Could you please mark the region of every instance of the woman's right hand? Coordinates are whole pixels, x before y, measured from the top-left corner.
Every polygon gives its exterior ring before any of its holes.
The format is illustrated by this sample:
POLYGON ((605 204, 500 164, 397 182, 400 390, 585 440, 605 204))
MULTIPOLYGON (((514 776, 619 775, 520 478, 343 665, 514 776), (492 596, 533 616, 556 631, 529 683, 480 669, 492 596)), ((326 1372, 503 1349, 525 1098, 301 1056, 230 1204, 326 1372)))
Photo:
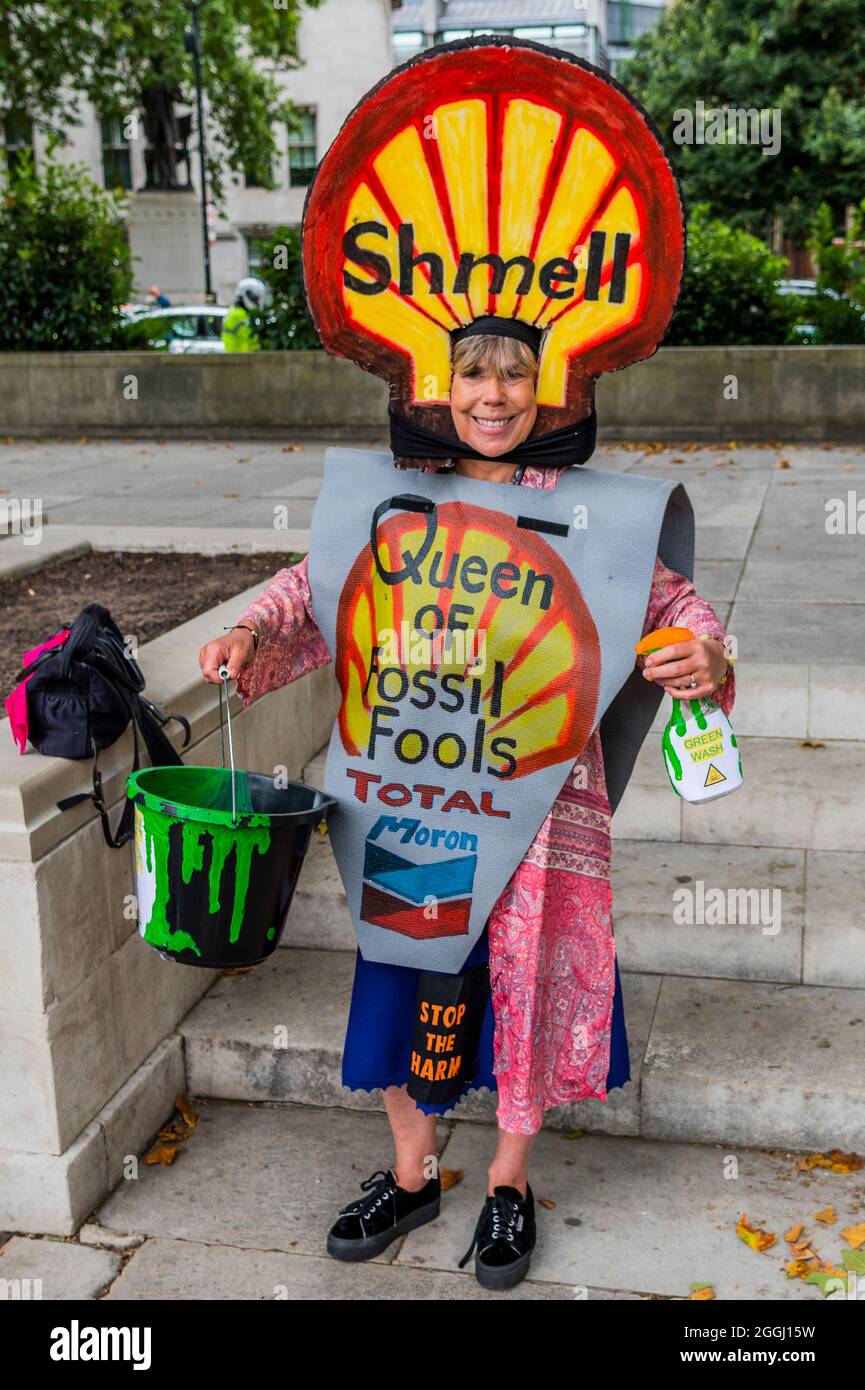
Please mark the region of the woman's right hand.
POLYGON ((217 672, 222 664, 227 666, 230 678, 236 679, 246 665, 255 657, 255 645, 253 635, 247 628, 234 628, 222 636, 204 645, 199 651, 199 663, 204 679, 210 683, 221 684, 222 679, 217 672))

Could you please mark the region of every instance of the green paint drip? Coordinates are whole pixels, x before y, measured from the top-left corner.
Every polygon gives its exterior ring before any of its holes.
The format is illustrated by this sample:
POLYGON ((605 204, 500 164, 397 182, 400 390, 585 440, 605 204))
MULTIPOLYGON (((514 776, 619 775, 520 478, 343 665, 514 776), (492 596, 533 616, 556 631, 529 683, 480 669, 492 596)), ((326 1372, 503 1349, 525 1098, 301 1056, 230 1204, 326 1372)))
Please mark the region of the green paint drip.
MULTIPOLYGON (((668 769, 676 782, 682 779, 682 766, 672 742, 670 735, 673 727, 673 719, 671 718, 664 730, 662 737, 662 749, 666 757, 668 769)), ((681 733, 680 729, 676 726, 676 732, 681 733)))
POLYGON ((671 716, 662 734, 662 750, 667 760, 668 773, 673 781, 680 781, 682 777, 682 765, 671 739, 671 730, 681 737, 686 732, 686 721, 681 709, 681 701, 674 697, 671 716))
POLYGON ((153 875, 155 886, 155 896, 151 917, 145 928, 144 938, 150 945, 176 950, 191 949, 200 957, 201 952, 195 941, 188 933, 181 931, 172 931, 167 916, 169 893, 168 861, 169 857, 169 835, 171 824, 175 823, 172 818, 145 813, 143 817, 145 841, 145 858, 148 871, 153 875))
POLYGON ((188 932, 171 930, 167 916, 167 908, 170 895, 168 867, 169 837, 171 825, 180 824, 182 835, 181 877, 188 886, 194 874, 202 871, 204 862, 204 836, 210 836, 211 859, 208 877, 208 910, 211 915, 220 911, 222 872, 233 849, 235 856, 235 881, 229 935, 231 943, 237 942, 244 919, 253 851, 266 854, 271 842, 269 819, 266 815, 251 815, 246 825, 238 829, 213 823, 204 824, 144 811, 147 868, 154 872, 153 852, 155 848, 155 898, 153 912, 145 931, 145 939, 151 944, 174 950, 191 949, 200 957, 201 951, 188 932))
POLYGON ((189 884, 193 873, 203 869, 203 853, 204 847, 201 841, 201 835, 202 827, 192 822, 182 821, 182 857, 181 872, 184 883, 189 884))
POLYGON ((230 941, 236 942, 245 914, 245 906, 249 883, 252 856, 254 849, 263 855, 269 850, 271 839, 269 825, 265 816, 265 823, 253 837, 248 828, 239 839, 235 840, 236 865, 235 870, 235 896, 230 929, 230 941))
POLYGON ((737 741, 734 733, 733 733, 731 727, 730 734, 731 745, 737 749, 738 765, 738 772, 740 777, 742 776, 741 753, 738 749, 737 741))
POLYGON ((691 710, 699 729, 704 730, 708 728, 707 720, 700 701, 695 699, 689 701, 691 710))

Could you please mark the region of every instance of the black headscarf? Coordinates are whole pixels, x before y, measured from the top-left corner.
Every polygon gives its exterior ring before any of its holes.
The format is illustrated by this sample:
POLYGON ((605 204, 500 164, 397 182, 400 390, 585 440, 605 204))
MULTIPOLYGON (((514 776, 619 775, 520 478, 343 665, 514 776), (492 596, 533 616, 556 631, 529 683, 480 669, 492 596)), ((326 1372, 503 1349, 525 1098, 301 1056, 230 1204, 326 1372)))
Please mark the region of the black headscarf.
MULTIPOLYGON (((505 455, 509 462, 561 468, 584 463, 594 452, 596 441, 596 412, 593 404, 591 414, 584 420, 527 438, 505 455)), ((395 458, 417 458, 444 459, 464 457, 493 461, 490 456, 472 448, 454 434, 431 430, 389 409, 390 446, 395 458)))
MULTIPOLYGON (((561 468, 582 464, 593 454, 596 443, 596 411, 593 403, 590 415, 584 420, 527 438, 506 454, 507 461, 520 464, 561 468)), ((391 409, 389 409, 390 446, 395 458, 444 459, 464 457, 490 461, 490 456, 472 448, 453 433, 433 430, 391 409)), ((467 337, 488 334, 512 337, 527 343, 538 355, 542 334, 538 327, 518 319, 487 315, 476 319, 450 333, 454 344, 467 337)))

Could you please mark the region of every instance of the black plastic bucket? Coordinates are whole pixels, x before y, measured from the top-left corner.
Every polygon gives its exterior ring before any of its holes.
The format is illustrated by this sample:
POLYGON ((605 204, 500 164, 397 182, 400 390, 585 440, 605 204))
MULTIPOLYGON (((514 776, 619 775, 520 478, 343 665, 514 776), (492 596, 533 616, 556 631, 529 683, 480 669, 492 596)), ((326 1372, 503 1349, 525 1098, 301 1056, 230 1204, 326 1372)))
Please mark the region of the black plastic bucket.
POLYGON ((232 749, 232 768, 172 766, 141 769, 128 777, 127 792, 134 804, 136 889, 139 933, 164 958, 184 964, 215 968, 258 964, 277 949, 314 826, 324 820, 336 803, 333 798, 298 781, 279 783, 271 776, 234 770, 232 749))

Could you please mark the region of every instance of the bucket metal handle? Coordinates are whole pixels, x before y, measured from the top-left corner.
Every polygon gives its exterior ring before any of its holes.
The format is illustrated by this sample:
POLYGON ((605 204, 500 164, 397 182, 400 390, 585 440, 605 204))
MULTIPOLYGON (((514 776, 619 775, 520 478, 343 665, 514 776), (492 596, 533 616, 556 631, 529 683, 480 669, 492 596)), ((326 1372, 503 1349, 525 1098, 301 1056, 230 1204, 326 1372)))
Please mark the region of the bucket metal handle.
POLYGON ((228 689, 229 672, 227 666, 223 664, 218 669, 218 674, 221 678, 219 711, 220 715, 221 755, 223 768, 225 768, 225 741, 222 710, 224 693, 228 728, 228 737, 231 772, 232 822, 237 822, 236 800, 235 769, 230 710, 230 699, 228 689))

